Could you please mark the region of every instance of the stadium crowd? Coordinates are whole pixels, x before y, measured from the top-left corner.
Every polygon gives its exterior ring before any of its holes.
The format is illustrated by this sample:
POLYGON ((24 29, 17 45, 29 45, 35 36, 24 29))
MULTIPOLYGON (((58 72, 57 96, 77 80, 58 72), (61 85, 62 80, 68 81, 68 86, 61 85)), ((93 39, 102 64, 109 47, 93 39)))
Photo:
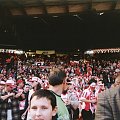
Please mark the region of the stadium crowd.
POLYGON ((20 119, 29 120, 29 105, 31 96, 36 90, 41 89, 49 89, 49 77, 48 77, 51 70, 55 68, 59 68, 65 71, 66 75, 66 79, 67 89, 62 92, 61 97, 69 111, 70 117, 71 120, 81 120, 79 119, 88 120, 93 120, 95 119, 95 115, 97 104, 97 97, 99 93, 106 90, 116 86, 116 85, 120 83, 120 81, 115 81, 116 77, 120 74, 120 59, 104 60, 101 59, 97 60, 96 59, 84 60, 76 61, 72 60, 67 56, 61 56, 63 57, 57 56, 50 57, 42 56, 36 56, 32 57, 30 56, 26 57, 25 55, 17 55, 1 53, 0 56, 0 120, 12 120, 10 119, 16 120, 20 119))

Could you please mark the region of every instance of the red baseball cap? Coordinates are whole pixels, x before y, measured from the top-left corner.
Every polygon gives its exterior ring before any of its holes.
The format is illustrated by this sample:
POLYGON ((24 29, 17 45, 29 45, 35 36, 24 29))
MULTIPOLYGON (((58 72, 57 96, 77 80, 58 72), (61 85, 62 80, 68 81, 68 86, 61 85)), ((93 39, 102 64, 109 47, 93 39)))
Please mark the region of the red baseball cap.
POLYGON ((16 84, 22 83, 23 81, 23 83, 25 82, 21 79, 17 80, 16 84))

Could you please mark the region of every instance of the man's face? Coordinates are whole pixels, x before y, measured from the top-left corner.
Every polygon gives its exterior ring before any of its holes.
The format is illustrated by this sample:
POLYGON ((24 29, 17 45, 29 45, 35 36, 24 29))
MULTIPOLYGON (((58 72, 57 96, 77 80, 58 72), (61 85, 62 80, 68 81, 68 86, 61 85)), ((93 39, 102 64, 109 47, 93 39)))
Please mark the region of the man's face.
POLYGON ((103 89, 104 87, 104 85, 101 80, 100 82, 99 80, 98 85, 100 89, 103 89))
POLYGON ((33 87, 37 86, 38 82, 36 81, 30 81, 31 86, 33 87))
POLYGON ((57 112, 57 111, 55 108, 53 111, 50 100, 47 99, 43 97, 44 98, 39 98, 39 99, 35 96, 34 96, 31 101, 30 110, 30 115, 32 120, 52 120, 52 116, 55 116, 57 112))
POLYGON ((95 90, 96 84, 96 82, 95 84, 94 82, 90 84, 90 88, 93 92, 95 90))
POLYGON ((69 86, 70 85, 67 85, 66 79, 63 84, 63 88, 62 92, 68 90, 69 86))
POLYGON ((0 90, 3 90, 5 87, 5 85, 1 84, 0 85, 0 90))
POLYGON ((23 88, 24 86, 24 82, 20 82, 22 83, 19 83, 20 88, 23 88))
POLYGON ((24 89, 27 93, 30 89, 30 86, 29 85, 25 85, 24 89))
POLYGON ((120 85, 120 79, 116 79, 115 82, 116 87, 117 86, 120 85))
POLYGON ((9 93, 10 92, 13 90, 13 86, 9 84, 10 85, 6 85, 6 89, 9 93))

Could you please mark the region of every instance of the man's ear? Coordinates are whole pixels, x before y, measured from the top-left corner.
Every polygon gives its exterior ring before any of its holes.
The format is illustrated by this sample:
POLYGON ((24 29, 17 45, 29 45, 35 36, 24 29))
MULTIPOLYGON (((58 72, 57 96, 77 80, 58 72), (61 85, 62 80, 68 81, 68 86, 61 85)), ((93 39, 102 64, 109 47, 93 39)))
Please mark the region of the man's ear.
POLYGON ((66 76, 63 80, 63 84, 66 84, 67 80, 66 82, 66 76))
POLYGON ((53 109, 52 114, 52 116, 55 116, 56 115, 58 110, 57 106, 53 109))

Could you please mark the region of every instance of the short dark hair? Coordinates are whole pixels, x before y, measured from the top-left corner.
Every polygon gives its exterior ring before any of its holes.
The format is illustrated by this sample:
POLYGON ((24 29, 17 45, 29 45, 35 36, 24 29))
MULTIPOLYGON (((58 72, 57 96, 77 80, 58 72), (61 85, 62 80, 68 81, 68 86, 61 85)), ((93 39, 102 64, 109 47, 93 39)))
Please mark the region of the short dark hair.
POLYGON ((50 100, 52 108, 53 110, 57 105, 56 98, 54 94, 49 90, 44 89, 41 89, 37 90, 33 93, 31 97, 30 102, 31 104, 31 101, 35 95, 37 98, 37 99, 44 98, 48 99, 49 100, 50 100))
POLYGON ((28 83, 25 83, 25 86, 32 86, 28 83))
POLYGON ((65 78, 66 78, 66 74, 64 70, 62 69, 57 68, 53 69, 50 73, 48 77, 49 79, 49 84, 53 86, 62 84, 63 83, 65 78))
POLYGON ((88 85, 89 85, 94 82, 95 83, 97 83, 97 81, 93 78, 89 80, 88 85))

